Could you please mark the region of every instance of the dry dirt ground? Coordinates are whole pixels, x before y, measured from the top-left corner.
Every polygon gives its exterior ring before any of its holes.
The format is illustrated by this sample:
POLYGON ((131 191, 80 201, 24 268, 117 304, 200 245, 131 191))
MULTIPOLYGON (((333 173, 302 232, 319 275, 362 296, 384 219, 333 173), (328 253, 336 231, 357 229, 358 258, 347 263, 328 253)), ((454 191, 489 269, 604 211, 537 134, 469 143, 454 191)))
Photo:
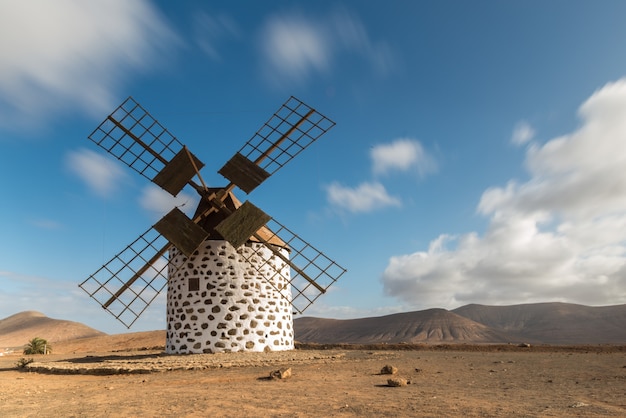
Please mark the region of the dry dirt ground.
POLYGON ((0 357, 0 417, 123 417, 136 416, 203 417, 211 416, 262 417, 447 416, 558 416, 626 416, 626 347, 524 348, 460 346, 420 347, 411 350, 381 346, 350 349, 340 347, 321 349, 303 349, 279 353, 244 353, 168 356, 157 350, 27 356, 16 354, 0 357), (403 387, 390 387, 386 380, 393 376, 379 374, 385 364, 397 367, 397 375, 411 382, 403 387), (291 378, 276 380, 268 378, 272 371, 291 367, 291 378), (23 357, 35 359, 27 368, 17 369, 15 364, 23 357))

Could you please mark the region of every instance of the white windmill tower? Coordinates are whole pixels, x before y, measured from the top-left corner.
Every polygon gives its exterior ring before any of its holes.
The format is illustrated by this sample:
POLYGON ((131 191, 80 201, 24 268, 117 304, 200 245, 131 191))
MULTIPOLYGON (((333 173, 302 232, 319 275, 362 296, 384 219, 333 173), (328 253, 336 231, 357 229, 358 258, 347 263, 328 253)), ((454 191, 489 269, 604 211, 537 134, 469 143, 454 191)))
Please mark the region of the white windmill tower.
POLYGON ((195 156, 129 96, 89 137, 92 141, 171 194, 176 195, 188 184, 200 194, 200 201, 192 220, 176 207, 79 286, 129 328, 167 285, 167 331, 166 352, 171 353, 208 353, 238 351, 292 350, 294 342, 292 313, 301 313, 346 271, 340 266, 249 202, 240 203, 233 193, 235 187, 249 193, 333 126, 334 122, 292 96, 219 171, 230 183, 222 188, 207 188, 198 171, 204 166, 195 156), (197 175, 200 185, 192 179, 197 175))

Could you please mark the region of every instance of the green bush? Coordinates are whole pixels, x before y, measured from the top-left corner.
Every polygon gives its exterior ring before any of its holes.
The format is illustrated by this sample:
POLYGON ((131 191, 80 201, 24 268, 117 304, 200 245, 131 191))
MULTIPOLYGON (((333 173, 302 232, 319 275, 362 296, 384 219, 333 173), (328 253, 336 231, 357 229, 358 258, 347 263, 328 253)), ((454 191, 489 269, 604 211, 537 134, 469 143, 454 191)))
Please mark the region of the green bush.
POLYGON ((22 358, 19 359, 16 364, 17 368, 25 368, 26 366, 34 361, 33 358, 29 358, 27 359, 22 357, 22 358))

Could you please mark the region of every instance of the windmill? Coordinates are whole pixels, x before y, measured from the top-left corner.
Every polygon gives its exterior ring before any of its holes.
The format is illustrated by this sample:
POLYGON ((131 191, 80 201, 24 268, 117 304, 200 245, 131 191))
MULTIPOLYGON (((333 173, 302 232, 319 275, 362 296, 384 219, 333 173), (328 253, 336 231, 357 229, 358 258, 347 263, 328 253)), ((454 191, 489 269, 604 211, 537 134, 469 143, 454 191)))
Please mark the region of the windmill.
POLYGON ((92 141, 143 176, 175 196, 188 185, 200 194, 200 201, 192 218, 176 207, 78 286, 129 329, 166 286, 167 288, 167 322, 166 353, 208 353, 238 351, 278 351, 293 349, 293 313, 301 313, 329 288, 346 270, 248 201, 241 203, 232 192, 237 188, 248 194, 334 126, 334 122, 294 97, 290 97, 218 172, 229 182, 225 187, 208 188, 198 171, 205 165, 130 96, 88 136, 92 141))

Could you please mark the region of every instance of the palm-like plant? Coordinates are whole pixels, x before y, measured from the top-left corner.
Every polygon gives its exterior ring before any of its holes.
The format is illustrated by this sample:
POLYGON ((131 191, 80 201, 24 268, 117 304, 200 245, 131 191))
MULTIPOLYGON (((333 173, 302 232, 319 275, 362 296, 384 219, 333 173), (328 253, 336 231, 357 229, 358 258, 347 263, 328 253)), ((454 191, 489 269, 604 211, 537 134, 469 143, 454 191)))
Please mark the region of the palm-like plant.
POLYGON ((25 347, 23 353, 26 354, 50 354, 52 350, 51 346, 50 346, 46 340, 42 338, 36 337, 31 339, 25 347))

